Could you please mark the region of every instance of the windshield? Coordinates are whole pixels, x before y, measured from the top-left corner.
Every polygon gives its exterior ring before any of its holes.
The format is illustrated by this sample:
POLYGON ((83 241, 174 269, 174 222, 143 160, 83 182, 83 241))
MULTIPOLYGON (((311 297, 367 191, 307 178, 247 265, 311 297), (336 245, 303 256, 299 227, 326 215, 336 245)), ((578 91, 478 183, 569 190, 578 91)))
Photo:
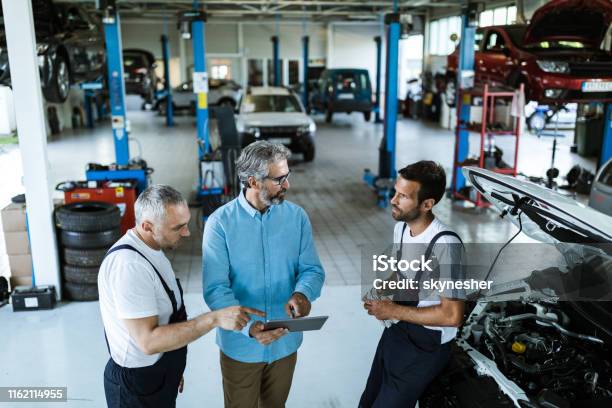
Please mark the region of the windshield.
POLYGON ((518 47, 523 47, 523 40, 526 29, 527 26, 518 26, 516 27, 506 27, 505 30, 514 45, 518 47))
POLYGON ((144 55, 140 54, 124 54, 123 57, 124 66, 127 68, 134 68, 147 67, 147 61, 144 55))
POLYGON ((356 72, 339 72, 335 74, 336 89, 341 92, 354 92, 359 90, 368 89, 368 78, 366 72, 356 72))
POLYGON ((302 111, 299 103, 293 95, 247 95, 241 105, 241 112, 246 113, 275 112, 283 112, 287 113, 300 112, 302 111))

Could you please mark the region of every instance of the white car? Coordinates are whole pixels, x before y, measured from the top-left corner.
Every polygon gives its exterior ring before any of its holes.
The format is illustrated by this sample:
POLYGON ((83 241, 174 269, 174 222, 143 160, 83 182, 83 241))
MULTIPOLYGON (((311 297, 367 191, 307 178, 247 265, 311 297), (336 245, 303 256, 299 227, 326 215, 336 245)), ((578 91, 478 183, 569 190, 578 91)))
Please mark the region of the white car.
POLYGON ((252 87, 240 101, 236 121, 237 129, 240 135, 242 148, 257 140, 267 140, 285 145, 293 152, 302 153, 305 161, 313 161, 315 154, 315 140, 316 124, 307 114, 301 102, 294 92, 286 88, 278 87, 252 87))
MULTIPOLYGON (((565 196, 535 184, 474 167, 465 167, 463 171, 468 181, 509 221, 536 242, 516 244, 511 248, 499 246, 506 256, 484 269, 481 279, 495 276, 492 287, 487 291, 468 297, 467 308, 473 307, 452 348, 453 354, 447 367, 429 387, 419 401, 420 408, 471 407, 612 407, 612 355, 610 351, 612 340, 612 218, 565 196), (500 276, 500 269, 512 271, 507 276, 500 276), (541 262, 542 258, 557 258, 555 262, 541 262), (543 265, 533 269, 530 265, 543 265)), ((487 244, 466 244, 467 262, 483 260, 469 251, 487 244)))

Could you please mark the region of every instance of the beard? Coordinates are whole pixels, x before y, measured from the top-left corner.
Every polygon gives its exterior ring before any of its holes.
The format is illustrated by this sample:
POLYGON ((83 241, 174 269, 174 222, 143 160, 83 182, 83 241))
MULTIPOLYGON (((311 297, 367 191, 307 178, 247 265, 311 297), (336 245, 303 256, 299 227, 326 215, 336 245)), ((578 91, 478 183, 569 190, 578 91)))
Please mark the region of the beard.
POLYGON ((283 187, 277 194, 271 195, 268 190, 260 190, 259 194, 259 198, 266 206, 277 205, 283 202, 285 198, 285 194, 287 190, 283 187))
POLYGON ((392 204, 392 209, 395 210, 392 214, 392 217, 397 221, 402 221, 408 223, 414 221, 420 217, 420 212, 419 208, 414 208, 411 210, 404 212, 399 209, 400 208, 392 204))

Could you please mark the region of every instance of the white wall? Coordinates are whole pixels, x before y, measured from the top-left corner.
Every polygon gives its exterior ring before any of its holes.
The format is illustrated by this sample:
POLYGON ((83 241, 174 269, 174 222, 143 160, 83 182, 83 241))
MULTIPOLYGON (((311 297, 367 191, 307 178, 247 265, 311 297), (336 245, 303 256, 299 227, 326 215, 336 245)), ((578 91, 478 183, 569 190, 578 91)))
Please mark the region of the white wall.
MULTIPOLYGON (((302 23, 288 22, 280 22, 277 30, 276 22, 211 22, 206 23, 206 48, 208 64, 213 59, 231 60, 232 66, 232 78, 243 85, 246 78, 246 60, 253 58, 272 59, 271 36, 278 34, 280 40, 279 44, 280 58, 284 60, 291 59, 300 61, 300 79, 302 63, 302 36, 309 35, 309 59, 326 60, 329 54, 327 50, 333 50, 331 61, 327 61, 327 67, 349 67, 364 68, 369 70, 373 86, 375 86, 376 64, 376 47, 373 38, 377 35, 383 36, 383 75, 385 58, 384 34, 379 23, 363 23, 353 24, 333 23, 328 26, 321 23, 309 23, 304 27, 302 23), (332 41, 328 49, 328 35, 332 41)), ((180 54, 179 41, 186 41, 181 39, 175 24, 169 24, 165 27, 164 23, 152 20, 123 20, 122 25, 122 39, 124 48, 141 48, 151 51, 161 61, 161 46, 160 37, 166 28, 169 41, 171 60, 171 82, 174 86, 180 83, 180 54)), ((185 44, 185 63, 184 69, 193 64, 191 41, 187 40, 185 44)))

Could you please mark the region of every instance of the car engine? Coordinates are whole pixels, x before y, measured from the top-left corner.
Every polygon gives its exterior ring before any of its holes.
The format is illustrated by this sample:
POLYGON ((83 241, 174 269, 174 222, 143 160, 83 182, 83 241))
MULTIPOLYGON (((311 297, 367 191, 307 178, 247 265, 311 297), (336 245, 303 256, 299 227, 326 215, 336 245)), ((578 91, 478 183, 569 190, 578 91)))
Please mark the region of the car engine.
POLYGON ((426 392, 426 396, 420 403, 420 407, 464 407, 468 406, 483 407, 608 407, 612 406, 612 360, 609 348, 609 335, 571 307, 571 302, 550 303, 513 301, 509 302, 478 302, 470 315, 454 348, 453 358, 449 366, 426 392), (471 389, 470 393, 464 392, 467 388, 471 389))

